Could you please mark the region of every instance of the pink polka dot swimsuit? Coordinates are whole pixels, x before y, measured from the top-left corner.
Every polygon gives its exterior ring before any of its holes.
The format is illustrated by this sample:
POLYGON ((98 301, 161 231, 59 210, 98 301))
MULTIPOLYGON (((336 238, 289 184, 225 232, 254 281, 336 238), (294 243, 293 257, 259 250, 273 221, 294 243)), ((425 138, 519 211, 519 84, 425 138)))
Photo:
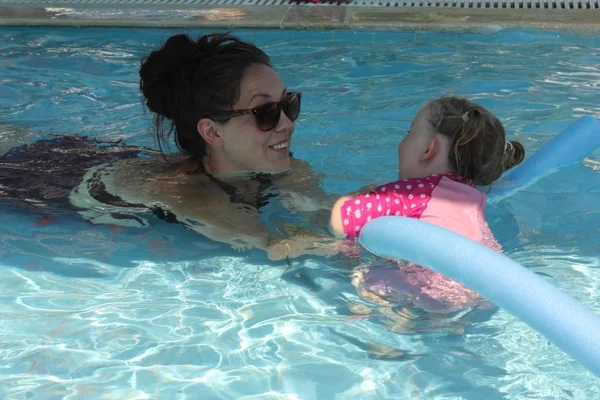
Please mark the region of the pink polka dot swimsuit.
MULTIPOLYGON (((402 216, 420 219, 453 231, 498 251, 500 247, 491 233, 484 216, 486 196, 465 179, 452 175, 433 175, 429 177, 395 181, 378 187, 370 193, 354 197, 343 204, 341 210, 342 221, 346 237, 350 239, 356 238, 365 224, 373 219, 384 216, 402 216)), ((430 312, 451 312, 471 306, 483 300, 478 294, 440 274, 425 268, 412 264, 392 271, 381 268, 374 269, 365 275, 365 288, 387 298, 401 296, 409 300, 418 307, 430 312)))
POLYGON ((459 181, 457 177, 446 175, 435 175, 424 178, 396 181, 380 186, 370 193, 358 196, 345 202, 342 208, 342 219, 346 236, 350 239, 356 238, 359 234, 362 227, 373 218, 390 215, 420 218, 432 196, 433 191, 443 177, 447 176, 451 179, 459 181))

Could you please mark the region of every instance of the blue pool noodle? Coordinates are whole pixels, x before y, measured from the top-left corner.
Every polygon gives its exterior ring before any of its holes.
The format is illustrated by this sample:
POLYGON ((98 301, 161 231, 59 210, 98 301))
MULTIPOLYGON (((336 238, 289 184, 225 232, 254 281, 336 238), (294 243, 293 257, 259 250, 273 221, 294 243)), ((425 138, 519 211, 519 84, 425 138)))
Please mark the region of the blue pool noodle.
MULTIPOLYGON (((371 221, 364 226, 358 240, 369 252, 383 257, 406 260, 436 271, 476 291, 489 300, 517 317, 539 332, 600 377, 600 317, 542 278, 509 258, 467 238, 445 229, 419 220, 402 217, 382 217, 371 221)), ((502 184, 492 188, 491 197, 496 201, 507 197, 563 166, 570 165, 580 161, 600 145, 600 123, 591 117, 584 117, 577 121, 508 175, 500 180, 502 184)))
POLYGON ((493 203, 501 200, 533 184, 538 180, 556 171, 560 168, 580 162, 588 155, 600 146, 600 122, 590 116, 585 116, 578 120, 554 138, 550 142, 527 159, 520 165, 512 170, 505 176, 494 183, 488 195, 488 203, 493 203))
POLYGON ((474 290, 490 301, 514 315, 542 334, 600 377, 600 318, 571 297, 567 295, 539 276, 503 255, 476 242, 450 231, 426 222, 404 217, 382 217, 371 221, 362 228, 359 241, 368 251, 382 257, 406 260, 431 269, 444 275, 474 290))

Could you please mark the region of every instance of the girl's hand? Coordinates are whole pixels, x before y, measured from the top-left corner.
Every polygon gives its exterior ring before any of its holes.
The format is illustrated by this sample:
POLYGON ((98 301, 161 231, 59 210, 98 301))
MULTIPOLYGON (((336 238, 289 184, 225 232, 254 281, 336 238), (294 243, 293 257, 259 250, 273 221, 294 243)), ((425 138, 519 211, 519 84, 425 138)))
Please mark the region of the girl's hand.
POLYGON ((330 219, 330 228, 331 232, 335 237, 344 238, 346 237, 342 218, 341 211, 343 204, 347 201, 352 199, 352 196, 347 195, 342 197, 337 200, 332 209, 330 219))

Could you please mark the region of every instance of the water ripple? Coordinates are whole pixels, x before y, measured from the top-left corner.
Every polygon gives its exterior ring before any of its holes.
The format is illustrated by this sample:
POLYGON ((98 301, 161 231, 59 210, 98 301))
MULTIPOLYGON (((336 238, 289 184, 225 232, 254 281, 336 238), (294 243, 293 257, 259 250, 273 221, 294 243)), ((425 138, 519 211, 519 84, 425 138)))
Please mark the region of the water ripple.
MULTIPOLYGON (((360 298, 350 281, 352 260, 300 260, 289 265, 269 264, 261 254, 227 254, 222 247, 172 225, 143 230, 90 226, 75 216, 54 220, 10 210, 0 214, 0 268, 4 271, 1 289, 0 393, 11 398, 121 398, 284 399, 529 398, 600 399, 597 379, 522 323, 499 309, 473 310, 441 318, 360 298)), ((598 102, 600 75, 600 40, 595 36, 544 31, 491 29, 480 33, 296 31, 238 33, 264 47, 289 87, 304 91, 305 100, 295 135, 295 153, 324 175, 324 188, 333 193, 349 192, 365 184, 395 178, 396 147, 422 103, 444 94, 465 95, 492 109, 504 122, 509 133, 523 142, 529 154, 537 150, 576 118, 588 114, 600 117, 598 102)), ((162 43, 170 30, 0 28, 0 118, 14 127, 0 131, 0 146, 7 149, 18 140, 32 140, 39 134, 57 132, 125 139, 132 144, 155 146, 137 91, 139 59, 162 43)), ((487 211, 493 229, 509 255, 595 310, 599 310, 600 268, 598 261, 600 174, 599 154, 594 152, 582 165, 568 168, 487 211)))

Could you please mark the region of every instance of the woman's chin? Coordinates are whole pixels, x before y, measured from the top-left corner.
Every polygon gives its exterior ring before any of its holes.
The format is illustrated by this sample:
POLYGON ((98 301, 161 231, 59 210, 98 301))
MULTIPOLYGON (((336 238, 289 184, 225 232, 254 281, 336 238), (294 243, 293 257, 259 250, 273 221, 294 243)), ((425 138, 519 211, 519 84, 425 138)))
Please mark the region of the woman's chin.
POLYGON ((272 173, 277 173, 284 172, 289 170, 291 164, 289 155, 288 155, 284 158, 282 158, 272 163, 269 167, 268 171, 272 173))

